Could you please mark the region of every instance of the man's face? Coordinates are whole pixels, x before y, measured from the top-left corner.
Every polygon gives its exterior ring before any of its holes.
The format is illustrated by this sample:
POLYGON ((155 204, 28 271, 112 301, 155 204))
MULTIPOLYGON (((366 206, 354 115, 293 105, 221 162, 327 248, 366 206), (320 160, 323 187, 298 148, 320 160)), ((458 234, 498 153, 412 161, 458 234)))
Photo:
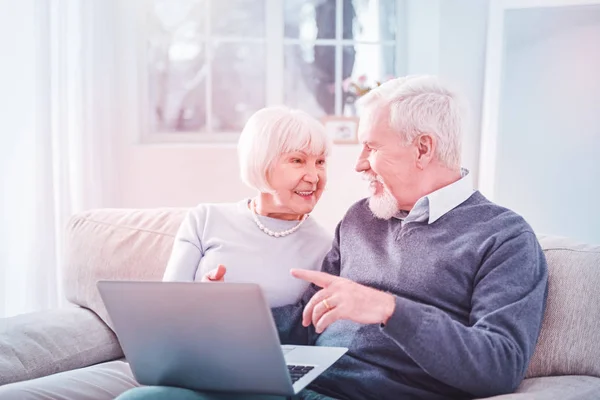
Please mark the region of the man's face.
POLYGON ((359 141, 364 145, 356 165, 356 171, 363 173, 370 182, 371 196, 368 202, 371 210, 377 218, 387 219, 391 218, 400 210, 410 210, 418 199, 417 180, 419 170, 417 166, 418 149, 415 144, 405 145, 399 133, 393 132, 389 127, 388 109, 384 107, 373 106, 365 111, 361 117, 358 130, 359 141))

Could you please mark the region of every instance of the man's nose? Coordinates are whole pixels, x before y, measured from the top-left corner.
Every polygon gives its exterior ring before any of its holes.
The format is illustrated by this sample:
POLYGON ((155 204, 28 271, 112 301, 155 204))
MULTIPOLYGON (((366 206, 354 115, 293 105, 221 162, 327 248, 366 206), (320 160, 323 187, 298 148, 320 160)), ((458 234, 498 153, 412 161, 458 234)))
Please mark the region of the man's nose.
POLYGON ((364 149, 359 156, 355 166, 355 170, 358 172, 362 172, 366 171, 370 169, 370 164, 368 160, 368 156, 366 155, 364 149))

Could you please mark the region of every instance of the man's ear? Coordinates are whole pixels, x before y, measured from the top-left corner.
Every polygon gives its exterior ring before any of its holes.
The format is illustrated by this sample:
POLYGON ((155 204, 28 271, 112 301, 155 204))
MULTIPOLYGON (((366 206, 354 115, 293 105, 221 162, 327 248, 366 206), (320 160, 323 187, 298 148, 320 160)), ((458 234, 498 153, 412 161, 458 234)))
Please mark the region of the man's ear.
POLYGON ((422 134, 417 137, 416 141, 416 145, 418 153, 417 160, 417 167, 420 169, 425 169, 429 163, 433 160, 435 149, 436 144, 435 140, 433 136, 429 134, 422 134))

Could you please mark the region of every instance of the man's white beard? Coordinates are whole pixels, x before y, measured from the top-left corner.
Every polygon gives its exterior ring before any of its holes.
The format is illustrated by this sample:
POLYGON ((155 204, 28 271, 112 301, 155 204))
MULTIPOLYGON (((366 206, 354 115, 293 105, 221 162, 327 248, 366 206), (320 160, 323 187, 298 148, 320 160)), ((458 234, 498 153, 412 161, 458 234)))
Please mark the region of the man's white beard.
POLYGON ((365 179, 371 181, 379 181, 383 188, 382 193, 376 195, 374 194, 369 198, 368 202, 370 210, 377 218, 387 220, 396 215, 399 210, 396 200, 389 190, 385 186, 379 177, 375 177, 374 175, 365 174, 365 179))
POLYGON ((377 218, 387 220, 391 218, 398 213, 398 207, 396 199, 392 195, 384 186, 383 193, 376 195, 372 195, 369 199, 369 207, 372 212, 377 218))

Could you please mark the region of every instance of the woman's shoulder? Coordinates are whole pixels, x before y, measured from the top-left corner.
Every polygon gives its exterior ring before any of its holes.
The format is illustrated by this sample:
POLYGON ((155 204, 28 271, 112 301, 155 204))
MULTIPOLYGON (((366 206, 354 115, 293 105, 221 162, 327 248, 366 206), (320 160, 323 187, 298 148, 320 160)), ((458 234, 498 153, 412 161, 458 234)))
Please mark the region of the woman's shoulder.
POLYGON ((243 204, 248 200, 244 200, 236 202, 208 202, 200 203, 193 207, 188 211, 191 213, 197 214, 218 213, 226 213, 239 212, 243 204))
POLYGON ((324 239, 330 241, 333 237, 333 233, 326 229, 319 221, 312 217, 309 217, 306 222, 306 226, 308 233, 317 240, 322 240, 324 239))
POLYGON ((243 204, 246 200, 236 202, 212 202, 200 203, 188 210, 188 219, 193 219, 198 221, 202 221, 207 219, 222 218, 235 218, 243 209, 243 204))

